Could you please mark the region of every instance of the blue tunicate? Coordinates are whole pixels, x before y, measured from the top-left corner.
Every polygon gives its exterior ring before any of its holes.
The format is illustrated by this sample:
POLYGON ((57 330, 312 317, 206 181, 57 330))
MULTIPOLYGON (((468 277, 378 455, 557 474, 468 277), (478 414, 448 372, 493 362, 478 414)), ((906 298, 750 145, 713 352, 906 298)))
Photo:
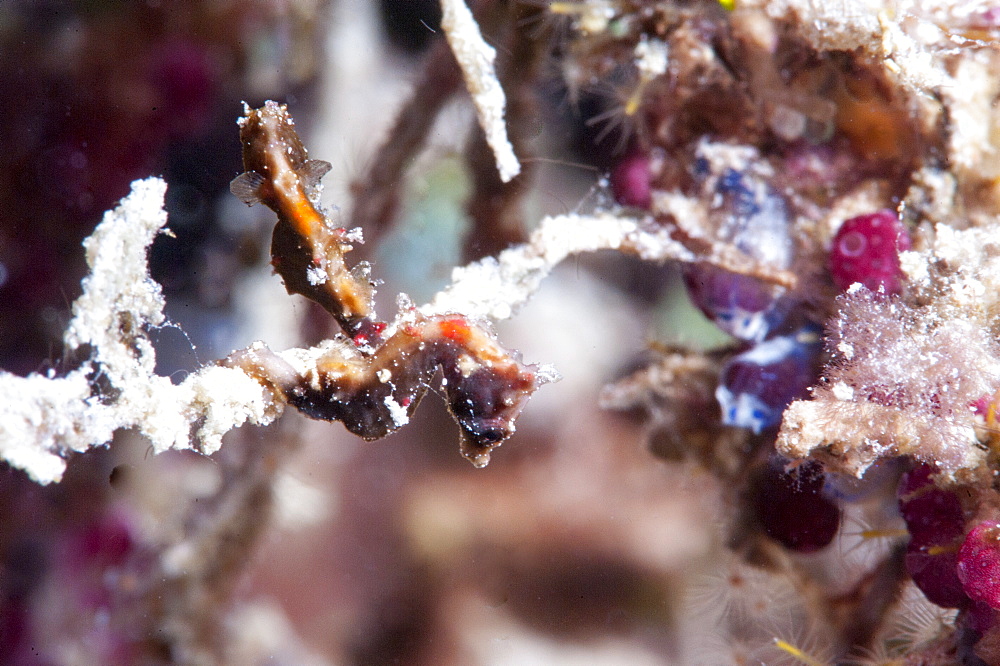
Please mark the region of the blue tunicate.
POLYGON ((711 202, 710 215, 714 220, 716 238, 732 245, 751 257, 775 268, 786 269, 791 265, 793 249, 790 233, 789 210, 784 197, 771 186, 767 180, 770 170, 763 164, 751 158, 737 167, 720 165, 721 159, 710 160, 703 151, 713 150, 708 144, 701 148, 693 161, 692 173, 703 189, 703 196, 711 202))
POLYGON ((693 175, 700 180, 705 178, 710 175, 710 163, 705 157, 698 157, 693 160, 692 165, 693 165, 692 170, 693 175))
POLYGON ((752 217, 761 211, 760 205, 750 184, 744 176, 734 169, 727 168, 719 179, 716 188, 718 192, 728 199, 728 205, 735 215, 743 217, 752 217))
POLYGON ((692 302, 721 329, 741 340, 756 342, 764 340, 784 319, 788 309, 788 303, 779 297, 783 290, 753 277, 730 272, 707 263, 688 264, 683 271, 684 281, 692 302))
MULTIPOLYGON (((794 247, 789 208, 784 197, 771 186, 768 180, 773 172, 769 165, 750 149, 706 142, 700 145, 692 162, 692 172, 701 189, 701 195, 708 204, 707 228, 717 243, 736 249, 764 271, 768 269, 787 270, 792 267, 794 247)), ((693 303, 724 331, 744 341, 759 342, 770 337, 786 324, 786 318, 795 306, 785 295, 785 290, 751 275, 729 271, 717 265, 701 262, 685 268, 685 282, 693 303)))
POLYGON ((722 411, 723 424, 750 429, 756 434, 779 424, 784 410, 792 400, 803 396, 816 379, 816 359, 823 346, 819 328, 810 324, 789 335, 778 336, 762 342, 735 356, 724 366, 716 395, 722 411))

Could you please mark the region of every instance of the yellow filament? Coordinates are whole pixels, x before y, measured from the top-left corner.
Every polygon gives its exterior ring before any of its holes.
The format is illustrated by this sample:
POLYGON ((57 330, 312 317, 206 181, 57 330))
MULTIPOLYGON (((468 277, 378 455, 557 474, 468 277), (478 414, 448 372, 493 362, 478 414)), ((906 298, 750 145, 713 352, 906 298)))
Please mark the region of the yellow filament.
POLYGON ((634 116, 638 110, 642 100, 642 96, 644 85, 643 81, 628 98, 624 107, 624 112, 626 116, 634 116))
POLYGON ((790 643, 779 638, 774 638, 775 645, 780 649, 797 659, 808 666, 827 666, 827 664, 816 659, 790 643))
POLYGON ((946 545, 937 545, 927 548, 926 553, 931 556, 939 555, 944 553, 955 552, 959 549, 956 544, 948 544, 946 545))
POLYGON ((900 528, 901 529, 874 529, 862 530, 859 534, 864 539, 893 538, 900 537, 904 537, 908 535, 908 531, 900 528))

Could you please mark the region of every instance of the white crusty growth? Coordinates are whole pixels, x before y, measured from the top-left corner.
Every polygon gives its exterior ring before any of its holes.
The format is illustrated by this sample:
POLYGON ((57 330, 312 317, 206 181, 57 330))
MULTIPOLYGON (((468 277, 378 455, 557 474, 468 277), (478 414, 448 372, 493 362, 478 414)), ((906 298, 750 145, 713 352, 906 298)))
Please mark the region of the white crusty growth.
POLYGON ((505 94, 496 76, 494 64, 496 51, 485 42, 474 18, 463 0, 441 0, 442 14, 442 28, 459 65, 476 109, 479 122, 494 153, 500 178, 507 183, 520 173, 521 168, 508 137, 504 118, 506 105, 505 94))
POLYGON ((818 456, 843 471, 860 476, 869 465, 884 457, 907 455, 935 465, 947 475, 966 475, 982 467, 985 452, 977 439, 977 420, 971 405, 993 396, 1000 387, 1000 346, 996 343, 1000 308, 1000 248, 990 228, 959 230, 939 224, 931 235, 925 231, 921 249, 903 254, 902 263, 908 278, 908 288, 901 299, 884 299, 864 289, 852 290, 840 298, 840 311, 829 327, 829 346, 836 355, 825 371, 825 381, 813 390, 813 399, 793 402, 786 411, 777 444, 779 450, 792 457, 818 456))
POLYGON ((451 285, 436 295, 431 303, 420 309, 426 315, 460 312, 474 318, 487 318, 495 321, 507 319, 537 291, 545 277, 561 262, 572 255, 601 250, 619 250, 648 261, 662 261, 667 260, 694 261, 696 256, 681 244, 671 238, 669 229, 649 221, 602 212, 591 215, 568 214, 544 218, 526 243, 504 251, 495 258, 490 257, 453 270, 451 285))
POLYGON ((222 434, 246 422, 267 423, 281 411, 257 382, 239 370, 213 366, 204 368, 177 385, 154 373, 155 353, 145 329, 164 324, 162 289, 148 276, 147 249, 168 219, 163 207, 166 184, 156 177, 134 182, 131 194, 109 213, 85 244, 91 274, 83 281, 83 293, 73 305, 73 317, 64 337, 68 350, 90 351, 90 360, 62 377, 20 376, 0 372, 0 456, 9 463, 24 470, 39 483, 59 482, 65 469, 65 454, 108 443, 118 428, 136 428, 149 438, 155 451, 198 447, 207 453, 219 449, 222 434))

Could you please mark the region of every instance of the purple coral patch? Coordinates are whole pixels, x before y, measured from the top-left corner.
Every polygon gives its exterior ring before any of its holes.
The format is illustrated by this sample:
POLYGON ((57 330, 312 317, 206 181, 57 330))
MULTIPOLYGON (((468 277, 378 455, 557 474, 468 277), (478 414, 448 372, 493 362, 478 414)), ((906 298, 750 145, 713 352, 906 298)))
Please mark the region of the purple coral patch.
POLYGON ((839 529, 841 514, 839 507, 823 493, 825 479, 822 467, 817 463, 811 461, 798 464, 794 470, 786 471, 780 459, 774 458, 767 466, 755 487, 753 500, 760 524, 766 534, 791 550, 808 553, 817 551, 830 543, 839 529))
POLYGON ((703 262, 685 266, 683 274, 688 293, 693 303, 722 330, 739 339, 749 341, 762 341, 781 322, 787 309, 778 307, 776 288, 753 277, 730 272, 703 262))

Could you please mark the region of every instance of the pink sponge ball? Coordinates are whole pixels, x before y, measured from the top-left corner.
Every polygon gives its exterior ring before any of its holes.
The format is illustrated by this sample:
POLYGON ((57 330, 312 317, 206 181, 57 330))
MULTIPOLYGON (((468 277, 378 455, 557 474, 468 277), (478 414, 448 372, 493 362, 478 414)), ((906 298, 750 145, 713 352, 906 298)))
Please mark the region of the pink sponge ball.
POLYGON ((893 211, 884 209, 877 212, 852 218, 845 221, 835 235, 829 255, 829 268, 834 281, 841 290, 845 290, 855 283, 860 283, 876 293, 881 287, 887 294, 897 294, 901 291, 903 274, 900 266, 899 253, 910 249, 910 239, 906 228, 893 211))
POLYGON ((984 521, 975 526, 966 537, 959 550, 957 568, 959 578, 967 595, 973 600, 985 603, 995 609, 1000 609, 1000 522, 984 521))

